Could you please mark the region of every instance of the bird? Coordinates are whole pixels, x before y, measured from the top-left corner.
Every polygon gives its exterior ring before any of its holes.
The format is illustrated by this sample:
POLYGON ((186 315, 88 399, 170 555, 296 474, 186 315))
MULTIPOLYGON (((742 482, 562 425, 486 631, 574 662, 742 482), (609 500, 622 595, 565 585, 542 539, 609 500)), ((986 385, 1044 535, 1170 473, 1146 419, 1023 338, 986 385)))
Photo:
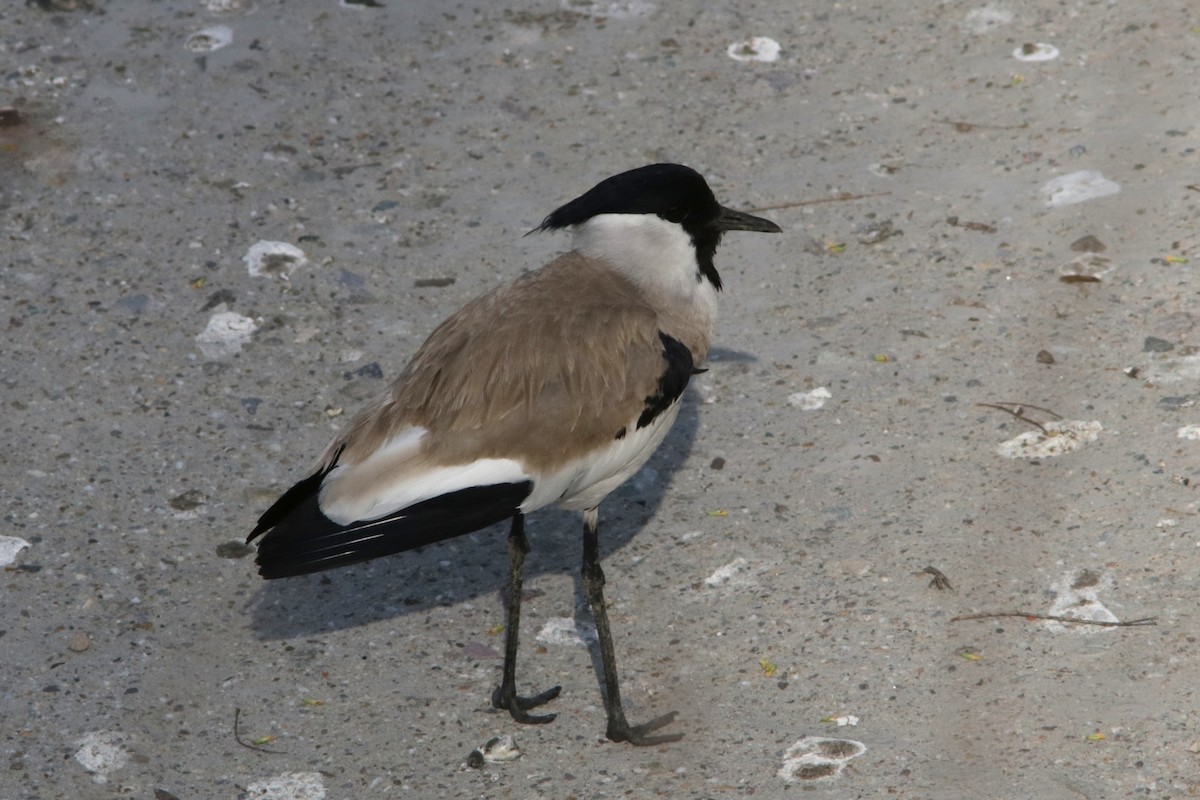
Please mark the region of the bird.
POLYGON ((561 686, 525 697, 516 693, 516 669, 524 561, 529 548, 524 516, 548 505, 583 512, 581 584, 594 621, 601 658, 608 740, 649 746, 679 740, 681 733, 655 733, 676 719, 674 711, 637 726, 629 723, 622 704, 599 553, 599 504, 640 469, 663 440, 677 416, 685 389, 708 353, 722 281, 712 259, 725 232, 781 232, 775 222, 720 205, 702 174, 686 166, 659 162, 613 175, 550 213, 530 232, 573 230, 572 250, 468 302, 436 327, 386 391, 357 414, 326 447, 310 474, 283 493, 259 518, 246 543, 259 539, 256 560, 262 578, 275 579, 327 570, 416 548, 507 522, 508 582, 503 671, 491 703, 521 723, 547 723, 557 715, 529 713, 560 695, 561 686))

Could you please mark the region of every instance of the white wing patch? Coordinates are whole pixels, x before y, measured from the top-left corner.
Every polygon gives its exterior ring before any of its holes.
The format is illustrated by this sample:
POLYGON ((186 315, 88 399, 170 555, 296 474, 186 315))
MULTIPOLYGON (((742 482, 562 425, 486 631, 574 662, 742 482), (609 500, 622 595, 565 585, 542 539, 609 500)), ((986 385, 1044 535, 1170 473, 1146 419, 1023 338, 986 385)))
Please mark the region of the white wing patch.
POLYGON ((427 430, 410 426, 400 432, 361 463, 336 466, 324 480, 320 494, 320 509, 333 522, 343 525, 382 518, 422 501, 471 487, 526 481, 532 477, 513 459, 488 458, 454 466, 434 466, 429 464, 419 445, 427 430))

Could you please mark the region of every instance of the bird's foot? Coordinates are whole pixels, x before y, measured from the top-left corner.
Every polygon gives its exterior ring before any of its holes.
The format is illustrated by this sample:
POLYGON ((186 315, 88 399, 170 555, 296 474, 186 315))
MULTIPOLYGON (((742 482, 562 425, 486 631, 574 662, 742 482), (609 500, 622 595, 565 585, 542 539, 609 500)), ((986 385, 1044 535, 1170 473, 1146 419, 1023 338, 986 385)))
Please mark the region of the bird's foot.
POLYGON ((495 708, 508 710, 515 721, 526 724, 547 724, 556 718, 557 714, 539 715, 528 714, 527 710, 544 704, 558 697, 561 691, 561 686, 557 686, 530 697, 523 697, 515 695, 515 691, 504 691, 505 687, 501 686, 495 689, 492 696, 492 704, 495 708))
POLYGON ((607 731, 607 737, 614 742, 627 742, 636 746, 652 746, 679 741, 684 737, 682 733, 651 735, 647 735, 675 721, 678 712, 670 712, 641 725, 630 725, 623 720, 614 721, 610 720, 607 731))

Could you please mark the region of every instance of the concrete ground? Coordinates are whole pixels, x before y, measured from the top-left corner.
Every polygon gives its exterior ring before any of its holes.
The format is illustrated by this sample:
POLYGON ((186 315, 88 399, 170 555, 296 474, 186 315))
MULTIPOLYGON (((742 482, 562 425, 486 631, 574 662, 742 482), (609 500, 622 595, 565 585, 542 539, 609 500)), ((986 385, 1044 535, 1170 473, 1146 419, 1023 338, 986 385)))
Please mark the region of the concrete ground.
POLYGON ((513 3, 298 0, 27 0, 0 8, 0 290, 4 312, 0 572, 0 798, 731 798, 735 797, 1062 798, 1182 797, 1200 794, 1198 450, 1200 381, 1196 209, 1200 188, 1200 15, 1186 4, 1158 2, 831 3, 530 0, 513 3), (488 705, 501 668, 505 534, 497 529, 364 566, 266 585, 242 541, 267 503, 305 472, 333 432, 393 377, 435 324, 471 297, 570 246, 565 234, 521 237, 548 212, 612 173, 666 159, 701 170, 724 203, 775 218, 783 236, 729 235, 716 258, 727 286, 710 370, 695 380, 677 428, 649 466, 602 507, 608 588, 627 708, 634 722, 675 709, 683 741, 647 750, 607 742, 592 649, 568 642, 578 608, 579 519, 555 510, 534 516, 519 677, 526 691, 562 683, 553 725, 522 728, 488 705), (523 755, 470 768, 469 752, 507 733, 523 755), (1026 614, 1133 623, 1070 626, 1026 614))

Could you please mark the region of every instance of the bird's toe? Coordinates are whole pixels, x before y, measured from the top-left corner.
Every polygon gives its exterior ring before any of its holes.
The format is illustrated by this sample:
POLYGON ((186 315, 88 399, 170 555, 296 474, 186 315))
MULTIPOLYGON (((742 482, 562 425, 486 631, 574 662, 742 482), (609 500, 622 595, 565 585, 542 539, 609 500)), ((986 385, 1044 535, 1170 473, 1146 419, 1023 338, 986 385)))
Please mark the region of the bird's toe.
POLYGON ((672 723, 679 713, 673 711, 640 725, 630 725, 626 723, 608 724, 607 737, 611 740, 617 742, 627 742, 636 746, 652 746, 679 741, 684 737, 682 733, 663 734, 651 735, 655 731, 672 723))
POLYGON ((528 714, 528 710, 544 704, 558 697, 561 691, 561 686, 556 686, 538 694, 526 697, 518 696, 513 692, 505 692, 503 687, 497 687, 493 692, 492 703, 495 708, 508 710, 513 719, 524 724, 543 724, 551 722, 556 718, 557 714, 539 715, 528 714))

